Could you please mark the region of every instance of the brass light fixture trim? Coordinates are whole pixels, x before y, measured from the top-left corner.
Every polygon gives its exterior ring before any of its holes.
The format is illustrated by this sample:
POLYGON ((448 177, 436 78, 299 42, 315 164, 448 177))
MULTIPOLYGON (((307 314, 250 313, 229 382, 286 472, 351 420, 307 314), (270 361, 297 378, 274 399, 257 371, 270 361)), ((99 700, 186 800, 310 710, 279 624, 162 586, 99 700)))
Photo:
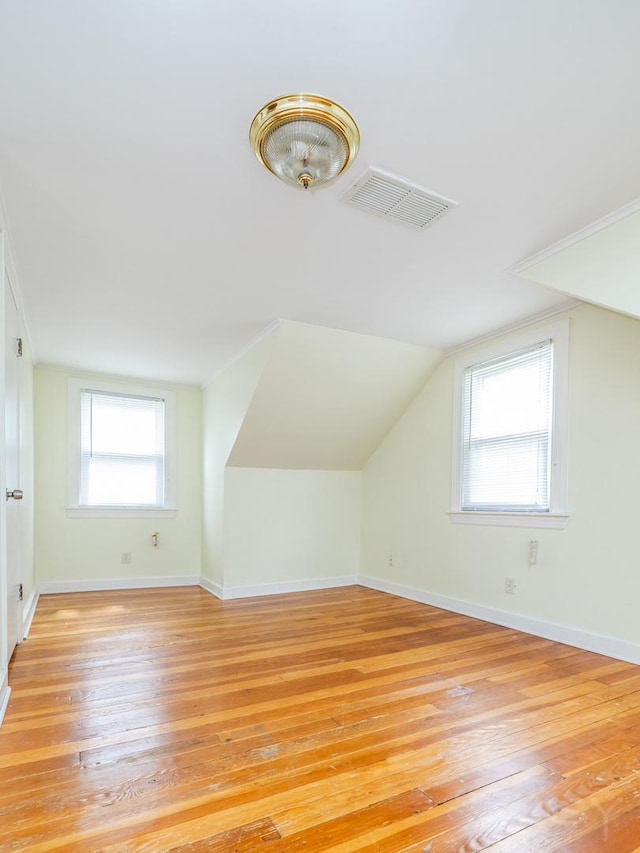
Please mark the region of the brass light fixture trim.
POLYGON ((328 98, 311 94, 291 94, 278 97, 264 105, 255 116, 250 127, 250 143, 259 161, 271 172, 288 184, 306 189, 324 186, 330 183, 347 168, 357 155, 360 142, 360 134, 356 123, 346 109, 328 98))

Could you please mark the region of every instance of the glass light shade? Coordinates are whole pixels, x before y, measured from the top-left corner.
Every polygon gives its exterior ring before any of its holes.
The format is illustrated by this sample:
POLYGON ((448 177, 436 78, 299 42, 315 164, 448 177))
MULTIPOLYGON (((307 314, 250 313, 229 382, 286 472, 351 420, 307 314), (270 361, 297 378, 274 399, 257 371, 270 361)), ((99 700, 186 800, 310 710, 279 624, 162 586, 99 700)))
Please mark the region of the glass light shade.
POLYGON ((344 137, 327 125, 315 120, 292 120, 277 125, 266 135, 263 148, 263 156, 270 170, 284 181, 295 186, 304 185, 305 180, 311 187, 327 183, 336 177, 344 167, 349 153, 348 147, 344 137))
POLYGON ((349 113, 337 104, 321 96, 300 94, 283 96, 268 103, 255 116, 250 129, 250 140, 257 157, 265 167, 287 184, 305 189, 327 185, 346 169, 357 153, 359 146, 359 130, 349 113))

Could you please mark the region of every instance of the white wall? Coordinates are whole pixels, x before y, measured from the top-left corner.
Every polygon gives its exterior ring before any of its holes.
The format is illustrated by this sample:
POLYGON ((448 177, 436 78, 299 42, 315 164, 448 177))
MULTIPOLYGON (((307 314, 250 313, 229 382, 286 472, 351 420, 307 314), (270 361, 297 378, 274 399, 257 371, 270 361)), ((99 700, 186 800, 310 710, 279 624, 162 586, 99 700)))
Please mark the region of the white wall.
POLYGON ((242 595, 242 587, 252 588, 263 585, 293 583, 298 588, 306 583, 310 587, 323 585, 331 579, 354 581, 359 569, 360 543, 361 473, 352 471, 310 471, 271 469, 227 468, 225 478, 225 595, 242 595))
MULTIPOLYGON (((199 577, 201 560, 202 446, 202 418, 201 391, 192 388, 172 387, 176 394, 177 486, 177 516, 173 518, 67 518, 67 383, 70 373, 53 368, 37 367, 35 373, 35 567, 37 584, 46 590, 69 584, 73 586, 102 582, 116 583, 163 581, 199 577), (160 547, 156 549, 151 546, 151 533, 160 532, 160 547), (132 552, 131 565, 122 565, 122 552, 132 552)), ((103 381, 110 377, 92 377, 103 381)))
POLYGON ((640 321, 587 305, 571 310, 569 430, 569 521, 565 530, 510 528, 454 525, 450 521, 453 357, 448 358, 435 372, 419 395, 369 461, 363 472, 363 574, 388 584, 398 584, 420 594, 448 597, 453 605, 464 602, 495 612, 500 611, 594 635, 601 635, 640 650, 640 573, 637 544, 637 485, 640 480, 640 321), (528 568, 528 543, 533 538, 539 541, 538 565, 528 568), (518 585, 515 597, 504 592, 505 576, 515 577, 518 585))
POLYGON ((418 392, 443 355, 440 351, 381 338, 295 322, 282 321, 274 343, 227 463, 235 467, 294 469, 301 470, 359 470, 418 392))
POLYGON ((205 389, 203 395, 203 439, 202 576, 213 583, 216 591, 220 592, 224 583, 224 557, 225 467, 249 406, 269 353, 279 332, 277 327, 219 375, 205 389))

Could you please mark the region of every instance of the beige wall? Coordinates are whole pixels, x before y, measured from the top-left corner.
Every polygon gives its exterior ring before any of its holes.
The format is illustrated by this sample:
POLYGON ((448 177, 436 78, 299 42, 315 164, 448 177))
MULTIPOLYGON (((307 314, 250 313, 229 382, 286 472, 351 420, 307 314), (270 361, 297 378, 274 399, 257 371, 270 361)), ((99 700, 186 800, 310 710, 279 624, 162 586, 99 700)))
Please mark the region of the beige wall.
POLYGON ((272 469, 227 468, 225 478, 225 586, 236 592, 238 587, 303 581, 316 582, 331 579, 355 578, 359 569, 360 539, 360 471, 311 471, 272 469))
MULTIPOLYGON (((199 576, 201 560, 202 442, 201 391, 189 388, 172 387, 176 393, 177 513, 176 518, 67 518, 67 383, 70 373, 61 370, 37 367, 35 373, 35 568, 38 585, 46 585, 83 581, 144 581, 199 576), (151 547, 151 533, 160 532, 160 548, 151 547), (122 565, 121 552, 132 552, 131 565, 122 565)), ((95 380, 104 380, 110 377, 98 376, 95 380)))
POLYGON ((640 575, 637 552, 637 485, 640 480, 640 321, 587 305, 571 310, 569 382, 569 520, 565 530, 513 528, 455 525, 450 522, 453 358, 448 358, 435 372, 419 395, 367 463, 363 473, 363 530, 362 571, 365 576, 488 608, 636 644, 640 643, 640 622, 637 604, 640 599, 640 575), (530 568, 527 562, 529 540, 539 540, 538 564, 530 568), (516 596, 504 593, 505 576, 517 579, 516 596))

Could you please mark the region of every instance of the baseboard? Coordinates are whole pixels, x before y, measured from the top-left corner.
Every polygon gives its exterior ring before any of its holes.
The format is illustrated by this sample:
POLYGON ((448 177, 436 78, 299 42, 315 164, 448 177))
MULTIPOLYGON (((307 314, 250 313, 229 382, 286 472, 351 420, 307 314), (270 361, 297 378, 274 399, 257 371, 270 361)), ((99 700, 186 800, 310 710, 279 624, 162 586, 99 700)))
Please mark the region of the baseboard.
POLYGON ((0 725, 2 722, 8 705, 11 689, 7 681, 7 676, 6 672, 3 676, 2 686, 0 688, 0 725))
POLYGON ((200 586, 220 599, 224 600, 294 592, 318 590, 359 584, 357 576, 349 576, 268 583, 256 585, 240 585, 232 587, 223 587, 217 583, 203 576, 185 576, 126 579, 45 582, 39 584, 39 594, 49 594, 72 592, 103 591, 123 589, 181 586, 200 586))
POLYGON ((186 576, 135 578, 121 578, 94 580, 87 580, 52 582, 39 583, 39 594, 51 594, 69 592, 81 592, 163 587, 194 586, 199 585, 200 577, 195 576, 186 576))
POLYGON ((224 597, 224 591, 222 586, 215 582, 203 576, 201 576, 199 580, 199 585, 204 589, 212 594, 217 598, 222 600, 224 597))
POLYGON ((421 590, 368 576, 359 576, 358 581, 360 585, 423 603, 544 638, 635 664, 640 664, 640 645, 605 635, 597 634, 570 627, 475 604, 470 602, 421 590))
POLYGON ((39 590, 34 588, 23 608, 23 638, 26 639, 29 633, 36 610, 37 604, 39 597, 39 590))
POLYGON ((296 592, 319 590, 355 585, 359 582, 356 575, 327 578, 322 578, 277 582, 253 585, 241 585, 223 588, 221 597, 225 600, 252 597, 274 595, 296 592))
MULTIPOLYGON (((368 576, 348 576, 225 587, 205 577, 189 576, 46 583, 39 584, 39 592, 43 594, 66 592, 181 586, 200 586, 221 600, 226 600, 343 587, 357 584, 471 617, 635 664, 640 664, 640 645, 610 637, 493 608, 368 576)), ((38 595, 33 593, 25 610, 25 637, 34 614, 38 595)), ((0 720, 3 712, 1 702, 8 702, 8 693, 4 697, 0 693, 0 720)))

